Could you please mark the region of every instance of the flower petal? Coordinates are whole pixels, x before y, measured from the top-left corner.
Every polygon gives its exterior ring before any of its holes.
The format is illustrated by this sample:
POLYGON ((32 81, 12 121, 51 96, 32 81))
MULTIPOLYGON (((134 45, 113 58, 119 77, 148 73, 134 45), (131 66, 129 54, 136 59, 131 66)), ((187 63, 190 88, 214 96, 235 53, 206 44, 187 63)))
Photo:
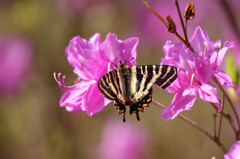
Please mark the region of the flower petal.
POLYGON ((194 69, 195 79, 202 84, 203 83, 208 83, 212 76, 213 72, 212 68, 211 70, 211 65, 209 61, 210 60, 204 60, 204 58, 200 56, 201 57, 197 57, 193 60, 194 62, 194 69))
POLYGON ((86 63, 85 68, 90 72, 93 77, 91 78, 97 81, 104 75, 107 73, 108 69, 108 61, 106 61, 102 60, 98 51, 94 50, 84 50, 86 57, 85 55, 86 61, 86 63))
MULTIPOLYGON (((117 59, 126 63, 126 65, 131 66, 136 64, 135 59, 136 61, 136 50, 138 43, 138 38, 129 38, 123 41, 117 39, 117 35, 112 33, 108 33, 108 34, 105 41, 100 45, 100 53, 101 55, 104 60, 113 62, 117 59), (131 59, 134 58, 134 60, 131 59)), ((114 64, 118 65, 119 63, 119 61, 115 61, 118 62, 114 64)))
MULTIPOLYGON (((179 83, 179 78, 177 78, 172 84, 165 89, 168 93, 176 93, 182 90, 184 88, 181 87, 181 83, 179 83)), ((158 87, 158 85, 154 85, 157 87, 158 87)))
POLYGON ((87 114, 90 116, 91 116, 96 113, 97 113, 103 109, 107 104, 111 102, 111 101, 105 98, 101 93, 98 88, 98 86, 97 82, 93 84, 92 84, 88 89, 85 96, 83 98, 83 105, 86 109, 87 114))
POLYGON ((66 106, 66 110, 69 112, 73 113, 77 113, 82 111, 81 107, 70 107, 66 106))
POLYGON ((166 106, 165 107, 162 111, 161 114, 162 118, 167 121, 170 119, 174 119, 179 113, 185 110, 190 110, 192 107, 197 97, 196 90, 197 89, 185 89, 184 91, 180 92, 175 95, 173 100, 172 103, 166 106))
POLYGON ((96 71, 94 70, 89 70, 86 66, 86 62, 88 59, 88 57, 85 57, 88 55, 88 51, 92 51, 93 54, 93 51, 95 55, 99 54, 99 52, 98 51, 101 40, 100 34, 96 34, 92 36, 88 42, 86 39, 82 39, 81 37, 77 36, 73 38, 72 39, 69 44, 67 48, 65 50, 68 61, 74 68, 74 73, 75 73, 81 78, 85 80, 89 80, 94 78, 94 75, 91 73, 96 71))
POLYGON ((202 84, 199 89, 198 91, 199 95, 200 98, 204 100, 202 101, 207 101, 213 103, 218 103, 219 108, 218 111, 221 111, 221 102, 219 97, 217 93, 217 89, 215 85, 212 83, 210 82, 206 84, 202 84))
POLYGON ((204 56, 209 56, 209 54, 211 54, 213 50, 215 50, 214 42, 212 40, 204 30, 202 30, 200 26, 198 26, 195 31, 193 35, 189 41, 190 41, 192 47, 194 48, 195 52, 197 52, 199 56, 206 55, 204 56))
POLYGON ((213 74, 220 83, 222 85, 226 87, 233 87, 236 91, 237 89, 237 88, 234 84, 230 76, 224 72, 225 71, 219 70, 218 69, 214 71, 214 74, 213 74))
POLYGON ((179 67, 180 63, 180 54, 181 52, 185 52, 184 47, 182 43, 174 44, 171 43, 171 41, 167 41, 164 46, 163 49, 163 50, 165 57, 163 58, 161 58, 161 64, 167 65, 171 65, 177 67, 179 67))
POLYGON ((217 68, 222 62, 227 51, 232 48, 236 46, 237 45, 233 42, 227 41, 224 43, 224 47, 218 51, 212 53, 211 58, 211 60, 210 58, 212 65, 213 63, 213 68, 217 68))
POLYGON ((229 150, 228 153, 224 154, 224 159, 239 159, 240 157, 240 141, 238 141, 232 145, 229 150))
POLYGON ((86 81, 82 81, 79 83, 74 87, 70 90, 64 93, 61 98, 59 103, 61 107, 62 107, 66 106, 67 110, 71 112, 76 112, 74 111, 80 112, 78 111, 86 110, 86 108, 84 108, 82 104, 84 102, 82 101, 85 94, 89 87, 94 81, 90 81, 84 82, 86 81))

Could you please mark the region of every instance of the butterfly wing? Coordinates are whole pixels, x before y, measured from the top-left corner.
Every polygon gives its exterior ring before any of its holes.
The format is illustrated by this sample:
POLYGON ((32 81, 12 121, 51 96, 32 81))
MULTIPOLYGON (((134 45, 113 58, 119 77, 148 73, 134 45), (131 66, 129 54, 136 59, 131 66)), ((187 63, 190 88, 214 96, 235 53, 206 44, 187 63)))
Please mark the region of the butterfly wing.
POLYGON ((111 100, 116 100, 119 94, 122 94, 120 87, 122 87, 121 84, 119 77, 120 77, 119 74, 119 70, 117 69, 115 70, 114 70, 106 74, 101 78, 99 79, 98 83, 98 87, 102 94, 107 98, 111 100))
POLYGON ((133 92, 132 91, 133 96, 133 100, 137 102, 139 101, 148 94, 153 84, 157 84, 160 87, 164 89, 168 87, 177 77, 177 68, 173 66, 165 65, 145 65, 141 66, 134 66, 130 67, 130 68, 132 72, 132 79, 133 77, 131 84, 133 92), (134 84, 135 82, 135 86, 134 84))

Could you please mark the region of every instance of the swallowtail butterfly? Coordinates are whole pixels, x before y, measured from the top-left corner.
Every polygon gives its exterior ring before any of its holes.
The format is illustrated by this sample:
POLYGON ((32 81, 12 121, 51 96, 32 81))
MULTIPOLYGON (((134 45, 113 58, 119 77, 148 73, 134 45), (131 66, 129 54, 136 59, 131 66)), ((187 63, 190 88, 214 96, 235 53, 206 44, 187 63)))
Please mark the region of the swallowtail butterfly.
POLYGON ((116 69, 106 74, 98 80, 98 87, 101 92, 107 99, 114 100, 115 105, 120 114, 123 114, 123 122, 125 122, 126 106, 130 107, 129 114, 136 113, 137 120, 140 120, 139 115, 139 111, 144 111, 144 107, 148 107, 152 100, 152 89, 153 83, 164 89, 168 87, 177 77, 177 68, 173 66, 165 65, 153 65, 133 66, 129 67, 120 61, 120 66, 116 69))

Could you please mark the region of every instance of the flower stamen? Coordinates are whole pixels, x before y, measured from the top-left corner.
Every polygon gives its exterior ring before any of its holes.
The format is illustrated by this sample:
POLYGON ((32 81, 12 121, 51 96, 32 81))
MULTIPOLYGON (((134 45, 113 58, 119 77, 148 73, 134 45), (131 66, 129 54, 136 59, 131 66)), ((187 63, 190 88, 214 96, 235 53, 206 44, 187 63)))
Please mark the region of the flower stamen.
POLYGON ((58 73, 57 76, 55 71, 54 73, 54 78, 55 80, 58 84, 60 89, 65 92, 73 90, 76 90, 74 88, 77 84, 71 86, 67 86, 65 83, 65 77, 67 76, 62 76, 62 79, 61 77, 61 73, 58 73))
POLYGON ((204 49, 203 57, 207 56, 206 55, 207 49, 207 41, 205 41, 204 44, 205 48, 204 49))
POLYGON ((192 74, 191 78, 190 87, 191 89, 192 87, 193 81, 195 74, 192 74))

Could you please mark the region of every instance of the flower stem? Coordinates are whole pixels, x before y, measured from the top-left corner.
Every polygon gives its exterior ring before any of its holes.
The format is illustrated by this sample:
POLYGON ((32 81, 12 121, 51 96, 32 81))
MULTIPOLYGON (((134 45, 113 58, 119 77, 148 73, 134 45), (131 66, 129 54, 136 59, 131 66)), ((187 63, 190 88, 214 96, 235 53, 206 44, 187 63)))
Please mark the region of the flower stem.
MULTIPOLYGON (((220 138, 221 131, 222 121, 223 115, 220 116, 218 131, 218 136, 216 137, 220 138)), ((225 97, 223 94, 222 105, 222 111, 221 112, 225 111, 224 110, 225 101, 225 97)), ((234 128, 235 128, 235 127, 234 126, 234 128)))
POLYGON ((149 5, 149 3, 144 0, 141 1, 155 14, 166 26, 166 22, 163 17, 159 14, 158 13, 156 10, 151 7, 151 5, 149 5))
POLYGON ((181 23, 185 38, 186 42, 186 45, 189 45, 189 43, 187 35, 186 29, 184 25, 183 19, 181 14, 179 5, 178 0, 175 0, 175 4, 177 8, 178 13, 180 18, 181 23))
POLYGON ((183 19, 181 14, 179 5, 178 0, 173 1, 175 2, 177 9, 180 19, 181 23, 185 38, 185 40, 184 44, 193 52, 195 52, 195 51, 192 47, 189 41, 188 42, 187 29, 187 20, 185 21, 186 25, 185 27, 184 24, 183 19))
MULTIPOLYGON (((212 77, 214 81, 217 85, 221 91, 228 101, 231 107, 231 109, 232 109, 236 119, 238 126, 238 131, 240 127, 240 120, 237 112, 235 108, 233 103, 225 90, 216 78, 214 76, 212 77)), ((239 140, 240 138, 238 137, 238 133, 237 135, 237 140, 239 140)))
POLYGON ((213 118, 214 122, 213 120, 214 124, 214 137, 217 137, 216 132, 216 128, 217 130, 216 126, 216 122, 217 114, 217 110, 216 113, 213 114, 213 118))
MULTIPOLYGON (((227 150, 224 146, 220 141, 219 139, 213 136, 204 129, 202 128, 197 124, 193 121, 186 117, 180 114, 176 117, 178 117, 186 122, 192 126, 196 128, 201 132, 206 135, 218 145, 223 152, 224 153, 228 152, 227 151, 227 150)), ((159 107, 163 109, 166 106, 164 106, 158 102, 153 99, 152 102, 154 104, 159 107)))

